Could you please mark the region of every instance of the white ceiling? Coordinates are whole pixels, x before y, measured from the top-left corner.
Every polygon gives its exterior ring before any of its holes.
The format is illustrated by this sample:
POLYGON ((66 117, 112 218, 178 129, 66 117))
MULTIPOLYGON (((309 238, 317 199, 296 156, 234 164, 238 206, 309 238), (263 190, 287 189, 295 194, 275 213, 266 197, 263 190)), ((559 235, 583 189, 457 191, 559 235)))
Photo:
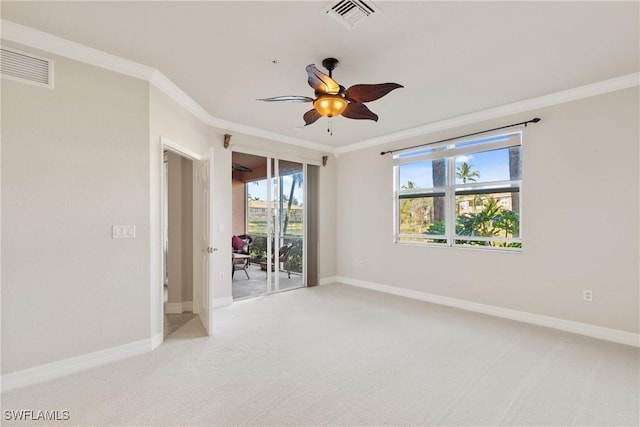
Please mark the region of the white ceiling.
POLYGON ((640 2, 462 2, 374 1, 381 11, 349 30, 321 12, 330 1, 136 2, 22 2, 2 1, 2 18, 143 64, 160 70, 210 114, 221 119, 328 146, 340 147, 451 118, 633 73, 639 72, 639 26, 640 2), (305 66, 314 62, 321 70, 321 60, 331 55, 342 61, 332 76, 345 87, 358 83, 398 82, 406 87, 367 105, 380 116, 379 122, 350 120, 342 117, 333 119, 333 137, 327 133, 327 118, 303 128, 302 116, 311 104, 259 103, 256 98, 284 95, 314 96, 307 83, 305 66))

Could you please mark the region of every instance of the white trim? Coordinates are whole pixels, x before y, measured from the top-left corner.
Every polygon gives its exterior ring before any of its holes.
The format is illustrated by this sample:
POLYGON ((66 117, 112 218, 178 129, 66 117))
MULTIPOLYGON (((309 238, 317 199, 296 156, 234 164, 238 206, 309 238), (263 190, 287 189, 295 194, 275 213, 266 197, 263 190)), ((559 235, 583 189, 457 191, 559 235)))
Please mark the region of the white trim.
MULTIPOLYGON (((303 232, 302 257, 302 271, 303 285, 304 287, 308 286, 308 244, 307 246, 308 238, 308 208, 307 210, 308 202, 308 163, 302 163, 303 171, 303 228, 302 226, 303 232)), ((317 254, 316 256, 316 266, 317 264, 317 254)))
POLYGON ((193 302, 191 311, 195 314, 200 314, 202 302, 200 273, 202 261, 199 234, 199 195, 198 188, 199 184, 198 179, 198 171, 200 167, 200 162, 192 162, 192 237, 192 299, 193 302))
POLYGON ((420 162, 435 159, 443 159, 449 157, 455 157, 463 155, 518 146, 522 145, 523 130, 520 129, 516 131, 498 132, 488 133, 482 136, 477 136, 473 138, 460 139, 453 142, 434 144, 403 150, 394 154, 394 164, 407 164, 420 162), (439 149, 440 150, 425 154, 405 157, 400 156, 426 149, 439 149), (491 142, 478 142, 471 145, 461 146, 461 144, 476 141, 481 141, 489 138, 500 138, 499 140, 491 142))
POLYGON ((493 119, 599 95, 640 85, 640 72, 630 74, 591 84, 505 105, 447 119, 339 147, 321 144, 268 131, 214 117, 210 114, 158 70, 135 62, 28 27, 6 20, 1 20, 2 38, 18 43, 147 81, 157 87, 208 126, 221 129, 243 133, 249 135, 333 154, 337 157, 341 154, 373 147, 392 142, 493 119))
POLYGON ((6 20, 1 20, 2 38, 11 41, 106 69, 144 80, 155 86, 207 125, 216 128, 237 132, 270 140, 277 141, 314 150, 321 151, 333 152, 334 148, 330 146, 292 137, 214 117, 158 70, 108 53, 25 26, 6 20))
POLYGON ((175 303, 170 303, 166 302, 165 305, 164 313, 167 314, 181 314, 183 311, 181 302, 175 303))
POLYGON ((375 147, 383 144, 450 129, 516 114, 560 104, 598 95, 634 87, 640 85, 640 71, 631 74, 542 96, 476 112, 447 119, 378 137, 341 147, 337 147, 334 151, 334 155, 338 156, 344 153, 375 147))
POLYGON ((169 314, 180 314, 186 312, 193 312, 193 301, 186 301, 184 302, 170 303, 166 303, 164 313, 169 314))
POLYGON ((188 111, 205 124, 208 124, 212 117, 209 113, 183 91, 162 73, 158 69, 154 69, 150 77, 149 82, 160 90, 188 111))
POLYGON ((150 81, 155 70, 150 67, 74 42, 25 26, 3 19, 0 23, 2 29, 1 38, 34 48, 42 50, 116 72, 144 80, 150 81))
POLYGON ((233 122, 228 121, 210 116, 210 120, 206 124, 212 127, 241 133, 252 136, 263 138, 269 140, 280 142, 309 149, 316 151, 333 153, 335 149, 331 146, 288 136, 265 130, 233 122))
POLYGON ((151 342, 151 350, 154 350, 164 342, 164 338, 163 333, 165 332, 161 332, 152 337, 151 342))
POLYGON ((433 303, 485 314, 560 330, 636 347, 640 347, 640 334, 557 318, 485 304, 438 295, 414 290, 407 289, 350 278, 337 276, 337 282, 349 285, 433 303))
POLYGON ((163 152, 166 148, 167 149, 177 154, 192 160, 200 161, 203 157, 201 155, 188 149, 169 139, 165 137, 161 136, 160 138, 161 148, 163 152))
MULTIPOLYGON (((3 375, 2 378, 2 392, 39 383, 89 369, 95 367, 122 360, 149 352, 158 345, 158 337, 157 335, 150 339, 146 339, 115 347, 81 355, 19 371, 3 375)), ((160 343, 163 337, 160 336, 160 343)))
POLYGON ((336 283, 338 282, 338 277, 334 276, 330 276, 330 277, 321 278, 319 281, 319 285, 324 285, 336 283))
MULTIPOLYGON (((161 171, 159 184, 160 202, 160 261, 159 265, 160 277, 164 278, 164 255, 163 251, 164 239, 165 225, 167 221, 164 208, 166 195, 165 190, 168 183, 163 169, 164 165, 164 151, 168 150, 181 157, 191 161, 193 166, 192 175, 193 207, 193 234, 192 245, 194 254, 198 253, 198 248, 199 244, 196 231, 197 225, 197 220, 196 216, 197 208, 197 189, 196 168, 200 165, 196 162, 202 161, 203 156, 195 152, 164 136, 160 136, 160 167, 161 171)), ((193 287, 193 298, 196 302, 191 301, 176 303, 164 303, 164 298, 161 298, 161 304, 159 310, 161 343, 163 339, 164 329, 163 314, 179 314, 185 312, 190 312, 199 313, 199 301, 200 295, 198 282, 194 280, 193 287), (195 305, 196 311, 193 310, 195 305)), ((152 306, 155 296, 155 278, 152 273, 151 284, 151 296, 152 306)), ((192 268, 195 278, 196 276, 197 257, 194 255, 192 268)), ((155 206, 152 200, 151 207, 155 206)), ((155 185, 152 181, 152 187, 155 185)), ((154 315, 152 312, 152 320, 154 315)))
POLYGON ((164 169, 164 155, 161 142, 154 138, 150 138, 149 145, 149 185, 149 207, 149 231, 150 269, 149 283, 150 311, 150 327, 149 336, 155 337, 159 334, 162 341, 164 334, 163 310, 164 306, 164 261, 164 212, 163 205, 165 196, 163 193, 165 176, 164 169))
POLYGON ((233 299, 230 295, 229 297, 216 298, 212 299, 211 308, 215 309, 227 306, 233 304, 233 299))

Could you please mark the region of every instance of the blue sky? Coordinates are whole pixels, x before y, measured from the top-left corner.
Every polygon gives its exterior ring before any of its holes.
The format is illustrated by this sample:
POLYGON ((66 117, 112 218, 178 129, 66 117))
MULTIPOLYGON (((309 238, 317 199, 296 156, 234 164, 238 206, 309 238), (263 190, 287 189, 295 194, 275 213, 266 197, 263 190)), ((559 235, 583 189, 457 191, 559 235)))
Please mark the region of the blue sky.
MULTIPOLYGON (((484 182, 505 180, 509 180, 509 155, 508 148, 502 149, 475 153, 471 155, 462 155, 456 157, 456 169, 464 162, 468 163, 471 167, 471 171, 478 171, 480 175, 475 182, 484 182)), ((414 182, 416 188, 427 188, 432 187, 432 174, 431 161, 425 161, 420 163, 400 165, 400 187, 405 186, 409 180, 414 182)))

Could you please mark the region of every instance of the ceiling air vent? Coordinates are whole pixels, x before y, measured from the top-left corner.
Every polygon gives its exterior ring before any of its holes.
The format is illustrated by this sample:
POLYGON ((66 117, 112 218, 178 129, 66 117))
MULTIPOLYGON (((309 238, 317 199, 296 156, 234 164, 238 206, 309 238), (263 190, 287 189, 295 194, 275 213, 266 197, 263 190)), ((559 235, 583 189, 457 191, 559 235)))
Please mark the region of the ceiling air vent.
POLYGON ((41 57, 26 52, 4 47, 0 49, 0 73, 2 77, 49 88, 53 88, 53 60, 41 57))
POLYGON ((323 10, 324 13, 335 19, 346 27, 350 29, 363 20, 380 11, 371 1, 357 0, 339 0, 323 10))

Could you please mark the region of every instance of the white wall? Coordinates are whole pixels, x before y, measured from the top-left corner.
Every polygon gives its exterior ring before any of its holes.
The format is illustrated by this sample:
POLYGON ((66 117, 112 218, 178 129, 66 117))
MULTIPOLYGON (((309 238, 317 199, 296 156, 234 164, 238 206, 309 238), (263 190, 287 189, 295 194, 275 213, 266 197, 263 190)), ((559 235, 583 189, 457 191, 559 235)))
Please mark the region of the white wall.
POLYGON ((193 293, 193 192, 192 161, 172 152, 167 152, 168 177, 168 249, 167 260, 168 282, 168 303, 175 303, 192 302, 193 293))
POLYGON ((182 303, 183 269, 193 269, 192 265, 183 265, 181 255, 183 250, 182 227, 183 223, 182 208, 182 164, 180 155, 169 152, 167 155, 167 212, 168 234, 167 238, 168 246, 167 254, 168 292, 168 303, 182 303))
POLYGON ((2 79, 2 266, 2 373, 6 374, 27 368, 148 338, 149 324, 149 167, 148 144, 149 109, 148 84, 140 80, 27 48, 20 49, 55 59, 55 89, 51 90, 2 79), (136 225, 136 239, 111 239, 111 225, 136 225))
POLYGON ((638 329, 639 273, 639 95, 637 87, 552 107, 374 148, 344 154, 338 158, 337 183, 337 271, 338 276, 450 297, 636 333, 638 329), (440 248, 393 244, 392 191, 392 158, 378 154, 383 150, 414 145, 526 120, 539 116, 542 121, 525 129, 523 140, 523 158, 522 253, 493 252, 474 249, 440 248), (582 300, 582 289, 594 291, 594 302, 588 303, 582 300), (365 265, 354 265, 353 259, 365 260, 365 265))
MULTIPOLYGON (((151 304, 151 323, 150 336, 155 336, 160 333, 162 322, 162 293, 163 283, 161 265, 163 255, 161 241, 161 207, 160 186, 162 169, 161 164, 162 155, 161 148, 161 138, 165 138, 196 154, 206 157, 210 146, 209 137, 209 128, 200 120, 179 105, 155 86, 149 86, 149 128, 148 155, 151 160, 150 171, 150 227, 152 231, 150 236, 151 262, 150 281, 146 284, 150 285, 151 304)), ((191 278, 198 283, 199 277, 195 276, 191 278)), ((182 245, 186 244, 183 239, 182 245)))
MULTIPOLYGON (((489 122, 330 158, 327 167, 320 167, 319 278, 344 277, 410 289, 638 333, 639 130, 638 87, 489 122), (378 155, 384 149, 426 142, 534 117, 541 116, 544 122, 526 129, 524 143, 523 228, 524 250, 520 254, 458 249, 396 245, 392 243, 392 171, 390 158, 378 155), (592 289, 595 297, 591 304, 581 301, 582 289, 592 289), (366 264, 354 267, 353 258, 364 260, 366 264)), ((161 136, 205 157, 213 147, 214 175, 213 244, 220 249, 215 255, 213 300, 228 301, 232 297, 229 270, 231 227, 231 150, 222 147, 225 130, 210 128, 155 87, 143 81, 31 49, 22 48, 56 60, 56 85, 54 91, 2 79, 2 303, 2 375, 47 363, 154 338, 161 332, 162 251, 160 218, 161 136), (136 239, 111 239, 111 225, 136 225, 136 239)), ((241 150, 319 161, 324 153, 235 133, 231 143, 241 150)))
MULTIPOLYGON (((157 88, 150 86, 150 126, 151 158, 160 158, 159 139, 163 137, 206 157, 209 147, 213 148, 213 160, 214 164, 213 187, 214 204, 211 219, 213 234, 213 247, 218 249, 213 255, 213 271, 214 283, 212 291, 212 302, 214 306, 230 303, 232 298, 232 288, 230 272, 232 225, 232 177, 231 160, 232 148, 225 149, 223 145, 224 134, 232 133, 231 145, 236 149, 254 151, 265 154, 288 156, 320 162, 324 153, 313 150, 220 129, 210 128, 180 106, 157 88)), ((319 267, 320 277, 336 277, 335 241, 335 182, 336 161, 331 155, 328 165, 320 169, 320 232, 319 267)), ((160 263, 161 252, 155 250, 152 254, 151 282, 154 308, 160 304, 160 294, 156 283, 161 283, 161 277, 154 267, 160 263)), ((151 194, 152 206, 160 205, 160 196, 153 183, 160 180, 160 168, 152 161, 151 168, 152 183, 151 194)), ((152 310, 152 335, 159 333, 161 319, 154 313, 158 310, 152 310)), ((160 211, 156 212, 152 209, 151 228, 160 230, 160 211)), ((152 248, 155 242, 153 233, 151 239, 152 248)))

